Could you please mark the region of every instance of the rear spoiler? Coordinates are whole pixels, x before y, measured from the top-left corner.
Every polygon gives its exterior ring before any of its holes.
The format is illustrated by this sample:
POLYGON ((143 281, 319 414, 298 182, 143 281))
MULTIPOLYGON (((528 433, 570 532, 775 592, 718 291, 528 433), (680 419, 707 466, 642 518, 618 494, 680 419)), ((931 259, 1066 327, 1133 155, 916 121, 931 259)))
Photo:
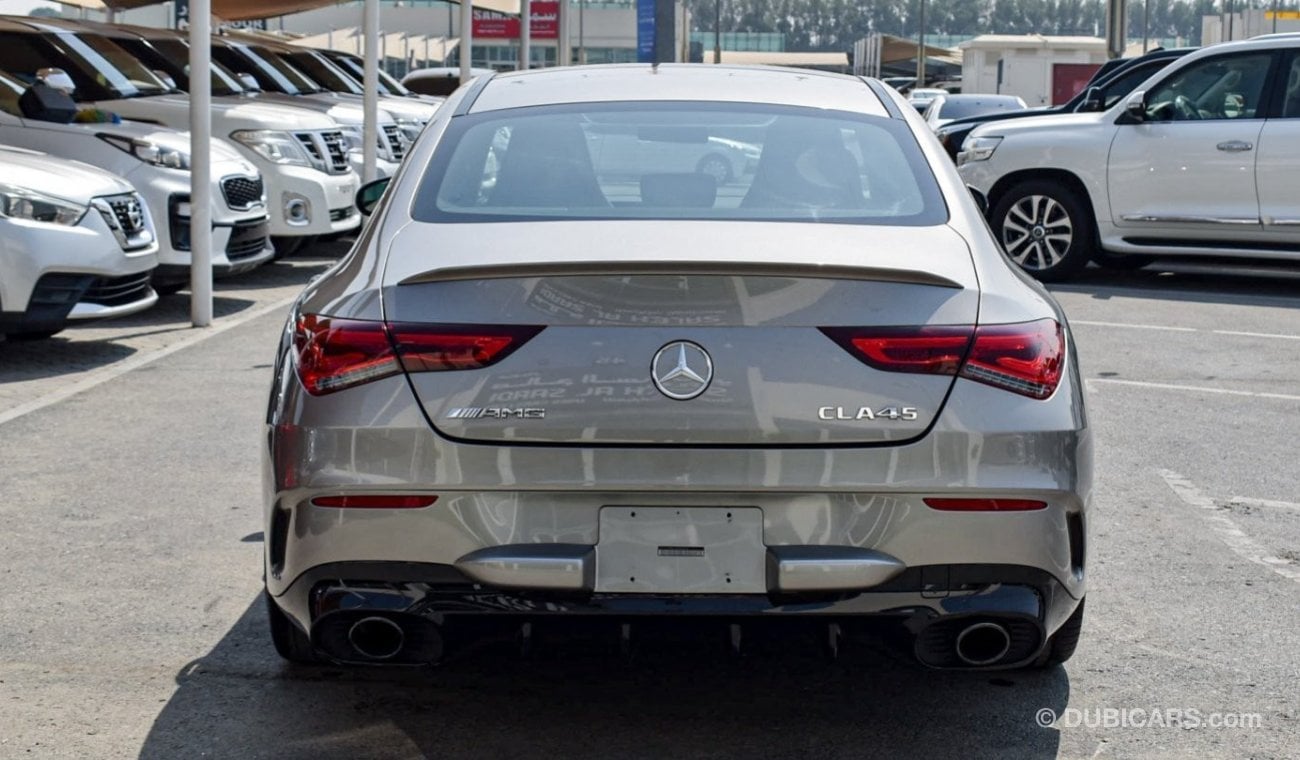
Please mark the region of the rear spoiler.
POLYGON ((862 266, 830 265, 796 262, 731 262, 666 260, 662 261, 601 261, 529 262, 441 267, 408 277, 399 282, 398 286, 438 282, 486 279, 523 278, 554 276, 703 275, 726 276, 786 277, 894 282, 957 289, 963 289, 963 284, 937 274, 918 270, 862 266))

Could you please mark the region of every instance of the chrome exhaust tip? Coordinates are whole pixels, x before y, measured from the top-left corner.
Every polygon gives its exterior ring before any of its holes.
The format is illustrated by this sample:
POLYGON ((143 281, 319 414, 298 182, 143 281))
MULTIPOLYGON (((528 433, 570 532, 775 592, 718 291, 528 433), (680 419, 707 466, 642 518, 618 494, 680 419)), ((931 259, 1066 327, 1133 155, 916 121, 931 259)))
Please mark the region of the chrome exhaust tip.
POLYGON ((372 616, 358 620, 348 630, 347 638, 354 651, 365 660, 382 661, 394 658, 402 651, 406 637, 402 627, 388 617, 372 616))
POLYGON ((1006 656, 1011 646, 1011 637, 1006 627, 998 623, 979 622, 965 628, 956 636, 955 649, 957 657, 963 664, 973 666, 982 666, 994 664, 1006 656))

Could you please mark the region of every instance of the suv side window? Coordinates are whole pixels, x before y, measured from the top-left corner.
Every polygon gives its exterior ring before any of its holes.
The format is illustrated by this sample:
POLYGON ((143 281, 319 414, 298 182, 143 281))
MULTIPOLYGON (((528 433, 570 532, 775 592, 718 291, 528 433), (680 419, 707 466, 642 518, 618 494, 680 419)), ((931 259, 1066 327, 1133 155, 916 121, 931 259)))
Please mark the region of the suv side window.
POLYGON ((1108 109, 1121 99, 1127 96, 1140 84, 1166 66, 1173 59, 1153 61, 1142 65, 1135 66, 1130 70, 1120 74, 1103 87, 1103 109, 1108 109))
POLYGON ((1258 113, 1264 93, 1264 86, 1273 57, 1271 52, 1216 57, 1200 61, 1177 72, 1152 89, 1147 95, 1148 119, 1152 121, 1182 121, 1262 118, 1264 114, 1258 113))
POLYGON ((1292 53, 1289 66, 1284 66, 1281 80, 1283 86, 1281 118, 1300 118, 1300 53, 1292 53))

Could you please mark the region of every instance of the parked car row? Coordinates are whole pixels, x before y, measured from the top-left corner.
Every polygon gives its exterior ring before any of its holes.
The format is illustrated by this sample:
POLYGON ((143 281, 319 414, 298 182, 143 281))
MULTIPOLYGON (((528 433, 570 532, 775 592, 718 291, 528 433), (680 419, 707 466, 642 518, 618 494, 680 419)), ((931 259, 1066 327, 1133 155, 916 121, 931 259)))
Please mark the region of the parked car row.
POLYGON ((1289 33, 1219 44, 1195 51, 1162 51, 1116 68, 1068 104, 1051 112, 1018 112, 1009 119, 946 126, 949 151, 959 126, 969 130, 955 159, 965 183, 986 197, 989 223, 1010 258, 1039 279, 1058 282, 1078 274, 1090 261, 1116 268, 1140 268, 1157 256, 1197 256, 1300 260, 1300 98, 1300 34, 1289 33))
MULTIPOLYGON (((50 336, 71 320, 115 316, 149 308, 160 294, 181 289, 189 280, 191 197, 187 37, 172 30, 40 18, 0 16, 0 144, 5 164, 0 175, 0 222, 6 226, 0 245, 0 333, 12 339, 50 336)), ((211 162, 214 276, 239 275, 319 237, 351 233, 362 221, 353 203, 361 169, 363 115, 360 64, 350 58, 239 34, 213 37, 211 162)), ((382 83, 377 151, 379 176, 390 177, 442 100, 415 95, 391 80, 382 83)))

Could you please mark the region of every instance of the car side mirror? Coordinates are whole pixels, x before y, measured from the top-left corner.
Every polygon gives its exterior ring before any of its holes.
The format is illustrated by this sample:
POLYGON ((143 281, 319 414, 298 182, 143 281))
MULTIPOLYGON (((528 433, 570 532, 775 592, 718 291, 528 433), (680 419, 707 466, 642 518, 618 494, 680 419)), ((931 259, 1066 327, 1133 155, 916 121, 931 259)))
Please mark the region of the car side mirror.
POLYGON ((1147 116, 1147 109, 1146 94, 1144 90, 1132 93, 1125 104, 1124 111, 1129 117, 1138 122, 1145 121, 1147 116))
POLYGON ((1104 93, 1100 87, 1091 87, 1086 90, 1082 103, 1080 104, 1079 111, 1084 112, 1099 112, 1105 110, 1104 93))
POLYGON ((241 85, 246 90, 253 92, 261 92, 261 88, 257 81, 252 74, 245 72, 237 73, 237 78, 241 85))
POLYGON ((371 215, 382 198, 392 178, 381 178, 362 185, 357 192, 355 198, 355 205, 362 214, 367 216, 371 215))
POLYGON ((157 77, 171 90, 176 90, 177 86, 175 80, 166 72, 159 69, 155 69, 151 71, 157 77))
POLYGON ((36 81, 61 92, 70 95, 75 91, 75 84, 71 78, 63 69, 57 68, 42 68, 37 71, 35 77, 36 81))
POLYGON ((989 202, 987 197, 984 193, 973 186, 967 184, 967 188, 974 200, 981 213, 987 217, 989 210, 989 202))

